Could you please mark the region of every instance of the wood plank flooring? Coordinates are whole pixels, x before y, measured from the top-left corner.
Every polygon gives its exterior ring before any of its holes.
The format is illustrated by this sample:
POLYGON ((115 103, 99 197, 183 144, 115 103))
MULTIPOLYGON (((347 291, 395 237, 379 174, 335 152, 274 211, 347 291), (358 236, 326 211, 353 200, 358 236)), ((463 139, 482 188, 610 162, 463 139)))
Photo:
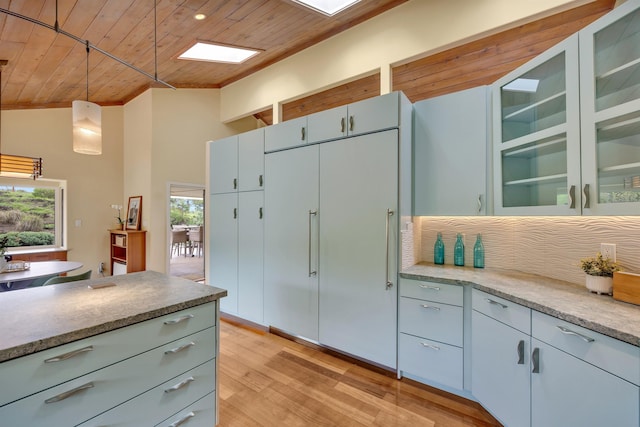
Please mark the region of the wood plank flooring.
POLYGON ((500 426, 497 422, 477 404, 409 380, 397 380, 392 376, 366 368, 302 344, 225 320, 220 325, 219 394, 219 426, 425 426, 500 426))

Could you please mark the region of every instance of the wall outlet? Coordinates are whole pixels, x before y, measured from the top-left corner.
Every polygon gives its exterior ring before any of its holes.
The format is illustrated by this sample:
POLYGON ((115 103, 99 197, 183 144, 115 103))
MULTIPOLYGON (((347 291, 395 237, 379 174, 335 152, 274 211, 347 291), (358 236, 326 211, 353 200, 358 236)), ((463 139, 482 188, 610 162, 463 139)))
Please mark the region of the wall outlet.
POLYGON ((98 268, 98 272, 100 273, 104 273, 104 262, 100 262, 98 268))
POLYGON ((608 258, 611 259, 614 263, 616 260, 616 244, 608 243, 601 243, 600 251, 604 259, 608 258))

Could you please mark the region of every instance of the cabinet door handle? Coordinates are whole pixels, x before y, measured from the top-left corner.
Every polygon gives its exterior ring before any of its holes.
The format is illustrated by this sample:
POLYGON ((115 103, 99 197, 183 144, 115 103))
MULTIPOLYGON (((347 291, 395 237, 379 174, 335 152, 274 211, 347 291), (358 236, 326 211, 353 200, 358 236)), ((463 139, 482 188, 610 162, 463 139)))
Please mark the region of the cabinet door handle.
POLYGON ((540 373, 539 358, 539 348, 535 348, 532 353, 531 357, 533 366, 532 373, 540 373))
POLYGON ((585 196, 585 202, 584 207, 585 209, 589 209, 590 207, 590 185, 585 183, 583 191, 585 196))
POLYGON ((508 308, 508 306, 497 301, 493 300, 489 298, 484 299, 491 304, 493 305, 497 305, 504 309, 508 308))
POLYGON ((565 327, 558 325, 557 324, 557 328, 564 334, 569 335, 573 335, 578 337, 585 341, 585 342, 590 343, 595 341, 595 339, 579 333, 571 330, 565 327))
POLYGON ((165 393, 170 393, 178 390, 186 386, 190 383, 194 381, 196 379, 192 376, 164 390, 165 393))
POLYGON ((238 184, 237 180, 238 182, 237 178, 234 178, 233 181, 233 189, 237 189, 237 182, 238 184))
POLYGON ((437 351, 441 350, 439 349, 441 348, 435 345, 430 344, 423 342, 421 342, 421 344, 423 347, 432 349, 437 351))
POLYGON ((258 186, 263 187, 264 183, 264 179, 262 174, 260 175, 259 176, 259 180, 258 178, 259 184, 260 185, 258 186))
POLYGON ((442 288, 433 286, 425 285, 420 284, 419 287, 423 289, 431 290, 440 291, 440 289, 442 288))
POLYGON ((306 137, 306 131, 305 127, 301 127, 301 140, 304 141, 306 137))
POLYGON ((182 425, 188 421, 191 418, 195 417, 195 413, 193 412, 191 412, 187 414, 182 418, 167 426, 168 427, 178 427, 182 425))
POLYGON ((388 290, 393 287, 393 283, 390 279, 389 274, 390 248, 390 220, 394 213, 391 209, 387 209, 386 222, 386 265, 385 263, 386 278, 385 289, 388 290))
POLYGON ((66 360, 76 356, 93 350, 95 348, 91 345, 85 347, 50 358, 44 360, 44 363, 52 363, 66 360))
POLYGON ((191 314, 187 314, 173 319, 165 320, 163 323, 166 325, 170 325, 180 323, 184 321, 186 321, 194 317, 195 316, 191 314))
POLYGON ((569 190, 570 204, 569 208, 571 209, 575 209, 575 185, 572 185, 569 190))
POLYGON ((349 119, 349 131, 353 131, 354 129, 354 116, 350 116, 349 119))
POLYGON ((341 133, 344 133, 345 131, 345 119, 343 116, 341 119, 341 133))
POLYGON ((234 208, 233 211, 233 219, 237 219, 237 208, 234 208))
POLYGON ((482 194, 479 194, 477 200, 477 205, 478 209, 477 212, 479 215, 482 211, 483 205, 482 198, 482 194))
POLYGON ((420 306, 426 309, 431 309, 436 311, 440 311, 441 309, 440 307, 432 306, 425 304, 423 304, 420 306))
POLYGON ((93 381, 88 383, 84 384, 73 389, 59 394, 45 400, 45 404, 53 403, 61 401, 66 399, 80 392, 94 387, 93 381))
POLYGON ((311 240, 312 230, 311 232, 312 226, 312 217, 317 215, 317 211, 309 210, 308 215, 308 277, 316 276, 317 272, 318 271, 312 270, 312 244, 311 240))
POLYGON ((259 219, 263 219, 263 207, 260 207, 259 210, 259 219))
POLYGON ((517 347, 518 359, 518 360, 517 364, 522 365, 524 364, 524 347, 525 343, 524 340, 520 340, 517 347))
POLYGON ((187 343, 166 351, 163 353, 166 355, 171 354, 175 354, 180 352, 195 345, 195 342, 191 342, 187 343))

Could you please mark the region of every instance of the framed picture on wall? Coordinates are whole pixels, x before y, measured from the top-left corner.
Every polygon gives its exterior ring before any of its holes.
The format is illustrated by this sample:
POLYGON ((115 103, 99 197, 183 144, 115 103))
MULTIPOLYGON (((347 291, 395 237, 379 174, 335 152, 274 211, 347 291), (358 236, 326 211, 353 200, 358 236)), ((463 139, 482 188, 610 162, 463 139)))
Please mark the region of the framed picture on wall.
POLYGON ((126 229, 135 230, 140 230, 141 226, 141 210, 142 196, 129 197, 127 213, 126 225, 126 229))

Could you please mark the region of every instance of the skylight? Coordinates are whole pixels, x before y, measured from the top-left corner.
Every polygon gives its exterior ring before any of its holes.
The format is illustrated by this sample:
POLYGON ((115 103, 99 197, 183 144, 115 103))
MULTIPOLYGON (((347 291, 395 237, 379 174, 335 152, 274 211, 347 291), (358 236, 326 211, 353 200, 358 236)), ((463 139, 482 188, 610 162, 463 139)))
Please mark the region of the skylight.
POLYGON ((361 0, 292 0, 295 2, 301 4, 325 15, 332 16, 338 13, 347 8, 352 6, 361 0))
POLYGON ((528 92, 532 93, 537 91, 538 83, 539 85, 539 80, 536 79, 518 78, 504 86, 502 89, 507 91, 524 92, 528 92))
POLYGON ((196 60, 203 61, 229 63, 240 63, 259 53, 259 51, 255 50, 220 45, 209 43, 198 42, 178 57, 178 59, 196 60))

